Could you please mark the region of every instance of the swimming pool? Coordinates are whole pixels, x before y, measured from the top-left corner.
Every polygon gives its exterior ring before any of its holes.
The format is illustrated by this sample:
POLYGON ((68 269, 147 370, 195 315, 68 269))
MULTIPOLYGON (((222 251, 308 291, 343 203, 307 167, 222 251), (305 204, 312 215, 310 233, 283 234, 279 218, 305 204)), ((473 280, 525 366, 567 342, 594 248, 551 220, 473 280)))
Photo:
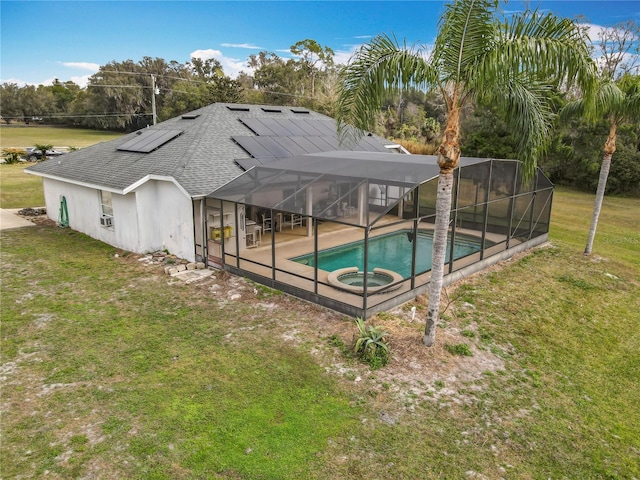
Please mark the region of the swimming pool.
MULTIPOLYGON (((381 268, 397 272, 405 279, 410 278, 411 274, 412 253, 413 243, 408 240, 413 231, 406 229, 374 237, 369 239, 368 270, 372 272, 374 268, 381 268)), ((364 268, 364 240, 324 250, 318 251, 318 268, 329 272, 348 267, 357 267, 361 272, 364 268)), ((416 254, 416 274, 422 273, 431 269, 433 232, 423 232, 419 231, 416 254)), ((454 259, 458 259, 481 250, 481 239, 473 236, 457 234, 454 249, 454 259)), ((311 253, 289 259, 310 266, 314 266, 314 254, 311 253)), ((450 261, 450 241, 447 245, 446 261, 450 261)))

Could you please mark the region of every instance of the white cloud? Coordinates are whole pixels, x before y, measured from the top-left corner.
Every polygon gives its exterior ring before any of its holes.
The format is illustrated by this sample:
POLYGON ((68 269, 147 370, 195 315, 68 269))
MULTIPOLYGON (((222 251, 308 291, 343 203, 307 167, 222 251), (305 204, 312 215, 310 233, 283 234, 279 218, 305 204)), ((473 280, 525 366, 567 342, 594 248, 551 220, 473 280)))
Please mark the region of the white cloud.
POLYGON ((221 51, 212 49, 203 49, 194 51, 190 55, 191 58, 199 58, 203 60, 212 59, 218 60, 222 66, 224 74, 235 79, 242 69, 246 67, 245 62, 230 57, 226 57, 221 51))
POLYGON ((221 45, 222 47, 233 48, 253 49, 256 50, 263 50, 263 48, 261 47, 250 44, 245 43, 241 44, 226 43, 222 43, 221 45))
POLYGON ((90 71, 95 73, 99 71, 100 65, 95 63, 85 62, 61 62, 63 66, 71 68, 81 69, 90 71))
POLYGON ((71 81, 78 85, 82 88, 85 88, 88 84, 89 80, 92 75, 88 74, 89 75, 79 76, 72 76, 70 77, 70 81, 71 81))
POLYGON ((289 54, 290 57, 291 55, 291 50, 289 49, 276 49, 274 53, 282 53, 289 54))
POLYGON ((54 85, 53 84, 56 77, 52 77, 47 79, 40 81, 35 82, 12 78, 4 80, 5 79, 1 80, 1 83, 13 83, 18 85, 18 87, 33 86, 37 87, 41 85, 46 86, 54 85))
POLYGON ((619 27, 611 26, 603 26, 595 24, 585 23, 581 23, 583 24, 578 24, 580 28, 585 28, 590 41, 595 44, 599 42, 604 33, 608 39, 610 37, 610 33, 616 30, 619 27))
POLYGON ((360 47, 360 45, 353 46, 352 50, 336 50, 334 53, 334 63, 337 65, 347 65, 349 61, 352 56, 360 47))
POLYGON ((39 82, 39 85, 49 86, 53 84, 56 79, 56 77, 51 77, 53 78, 49 78, 41 82, 39 82))
POLYGON ((585 29, 589 39, 593 44, 599 40, 599 36, 602 32, 606 30, 606 27, 601 26, 594 24, 579 24, 578 26, 585 29))
POLYGON ((21 79, 13 78, 14 77, 10 78, 5 78, 7 79, 2 78, 0 79, 0 83, 5 84, 3 83, 11 84, 15 84, 19 86, 17 87, 22 87, 29 84, 27 82, 21 79))
MULTIPOLYGON (((605 38, 609 38, 608 34, 617 27, 607 27, 594 24, 586 24, 580 24, 580 27, 586 29, 587 34, 591 43, 594 48, 593 53, 594 59, 599 68, 604 67, 605 63, 604 57, 600 55, 603 53, 599 47, 603 34, 605 35, 605 38)), ((628 52, 622 55, 621 61, 621 65, 625 64, 633 70, 637 71, 640 67, 633 63, 638 61, 636 55, 628 52)))

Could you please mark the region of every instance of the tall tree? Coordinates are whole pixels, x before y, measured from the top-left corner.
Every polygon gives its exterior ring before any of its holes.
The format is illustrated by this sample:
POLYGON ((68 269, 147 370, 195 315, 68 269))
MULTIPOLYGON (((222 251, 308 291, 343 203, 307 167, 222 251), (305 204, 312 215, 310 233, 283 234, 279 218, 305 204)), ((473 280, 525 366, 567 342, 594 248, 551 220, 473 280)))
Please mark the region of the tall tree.
MULTIPOLYGON (((601 31, 599 35, 599 47, 601 55, 599 59, 599 83, 596 95, 595 110, 588 117, 595 119, 608 118, 609 132, 604 144, 598 183, 590 228, 584 254, 590 255, 592 250, 613 156, 616 151, 617 131, 622 122, 634 120, 640 129, 640 76, 631 74, 638 66, 638 58, 640 54, 640 27, 635 23, 630 21, 601 31)), ((585 99, 577 99, 567 104, 561 112, 562 119, 577 115, 585 116, 585 99)))
POLYGON ((54 98, 56 111, 60 113, 66 113, 69 109, 69 107, 80 89, 78 85, 71 81, 61 82, 56 78, 50 88, 54 98))
POLYGON ((209 80, 222 77, 224 76, 224 74, 222 66, 218 60, 214 58, 201 60, 201 58, 193 57, 187 66, 195 77, 204 80, 209 80))
POLYGON ((438 150, 439 175, 429 300, 423 344, 430 346, 434 344, 444 272, 444 264, 452 198, 453 172, 460 162, 460 113, 465 106, 480 101, 493 103, 502 107, 517 139, 517 147, 527 172, 532 173, 552 127, 552 113, 547 95, 550 86, 579 84, 583 89, 592 89, 594 68, 584 34, 573 21, 530 11, 514 15, 510 21, 501 21, 497 16, 498 0, 459 0, 446 5, 432 53, 400 45, 391 37, 382 34, 360 49, 341 73, 342 79, 337 118, 342 136, 348 131, 345 124, 353 124, 362 132, 370 127, 388 90, 398 91, 412 85, 440 92, 446 104, 446 119, 442 142, 438 150))
POLYGON ((314 40, 310 39, 305 39, 294 44, 290 48, 291 53, 299 57, 298 63, 303 73, 309 77, 310 81, 311 98, 315 99, 315 93, 316 77, 322 66, 326 69, 333 66, 334 51, 328 46, 323 47, 314 40))
POLYGON ((257 55, 250 55, 247 62, 248 66, 254 70, 254 86, 262 90, 262 102, 276 105, 297 104, 296 87, 298 77, 293 60, 286 61, 273 52, 260 51, 257 55))
POLYGON ((122 129, 133 130, 151 122, 151 84, 149 75, 144 75, 133 60, 127 60, 123 62, 112 61, 101 67, 97 73, 91 76, 88 85, 88 95, 84 102, 89 109, 87 113, 93 116, 83 118, 83 123, 88 126, 117 130, 122 129))
POLYGON ((27 85, 19 90, 19 103, 23 119, 28 125, 32 120, 34 118, 40 118, 51 113, 52 111, 52 95, 47 95, 48 91, 41 85, 37 87, 31 85, 27 85))
POLYGON ((18 119, 21 115, 22 112, 20 106, 20 89, 17 84, 4 82, 0 87, 0 114, 4 123, 9 124, 13 120, 18 119))
POLYGON ((225 75, 222 66, 218 60, 214 59, 208 59, 204 60, 194 57, 187 67, 191 67, 191 72, 194 77, 193 80, 197 83, 204 86, 207 92, 205 102, 202 106, 217 102, 226 102, 235 103, 241 100, 243 87, 239 81, 230 78, 225 75))

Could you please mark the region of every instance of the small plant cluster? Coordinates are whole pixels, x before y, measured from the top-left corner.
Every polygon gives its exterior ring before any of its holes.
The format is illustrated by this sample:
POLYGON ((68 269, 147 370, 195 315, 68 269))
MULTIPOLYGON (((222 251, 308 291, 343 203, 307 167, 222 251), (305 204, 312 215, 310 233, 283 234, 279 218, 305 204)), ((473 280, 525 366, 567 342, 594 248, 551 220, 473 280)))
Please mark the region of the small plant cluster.
POLYGON ((589 283, 583 280, 578 278, 574 278, 573 276, 569 275, 562 275, 557 279, 562 282, 567 283, 572 286, 580 289, 586 291, 593 290, 595 287, 589 283))
POLYGON ((473 356, 473 353, 468 345, 463 343, 453 345, 449 344, 445 344, 445 348, 449 353, 453 355, 468 356, 473 356))
POLYGON ((13 164, 18 163, 21 159, 26 154, 25 150, 18 148, 6 148, 2 150, 2 154, 6 164, 13 164))
POLYGON ((388 332, 372 325, 367 328, 364 321, 360 318, 356 318, 356 325, 358 330, 354 348, 354 353, 358 358, 366 363, 374 370, 382 367, 388 364, 390 359, 389 350, 385 337, 388 332))
MULTIPOLYGON (((249 282, 253 287, 258 298, 263 299, 269 298, 273 296, 282 295, 282 291, 254 282, 249 282)), ((220 275, 219 278, 223 278, 220 275)))

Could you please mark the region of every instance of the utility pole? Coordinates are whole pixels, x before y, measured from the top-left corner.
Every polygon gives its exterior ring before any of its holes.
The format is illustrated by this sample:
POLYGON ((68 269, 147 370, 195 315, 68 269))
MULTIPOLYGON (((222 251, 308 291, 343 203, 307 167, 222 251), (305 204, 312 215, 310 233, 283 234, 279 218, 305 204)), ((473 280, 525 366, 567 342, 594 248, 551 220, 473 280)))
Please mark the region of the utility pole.
POLYGON ((151 73, 152 87, 152 111, 153 125, 156 125, 157 121, 156 110, 156 98, 155 100, 156 92, 155 75, 151 73))

